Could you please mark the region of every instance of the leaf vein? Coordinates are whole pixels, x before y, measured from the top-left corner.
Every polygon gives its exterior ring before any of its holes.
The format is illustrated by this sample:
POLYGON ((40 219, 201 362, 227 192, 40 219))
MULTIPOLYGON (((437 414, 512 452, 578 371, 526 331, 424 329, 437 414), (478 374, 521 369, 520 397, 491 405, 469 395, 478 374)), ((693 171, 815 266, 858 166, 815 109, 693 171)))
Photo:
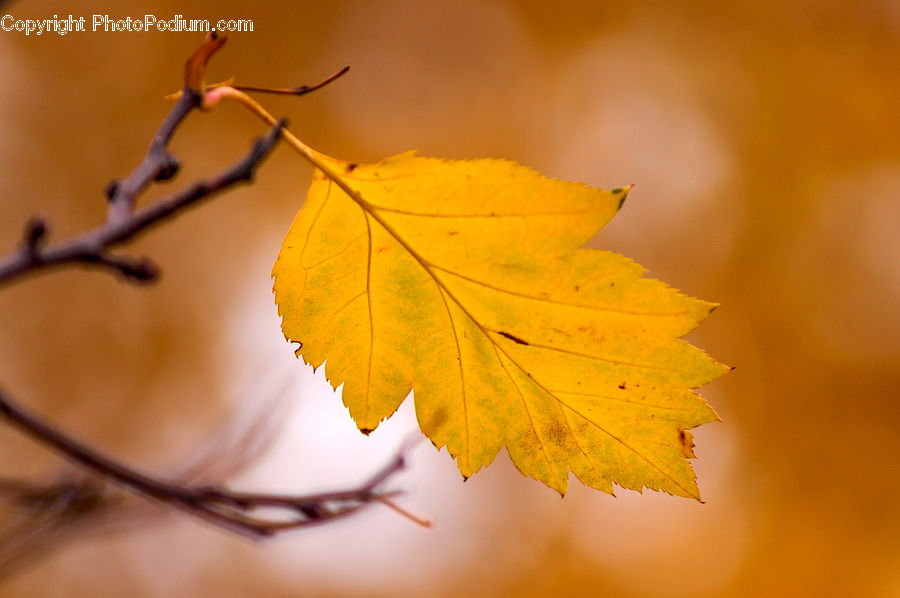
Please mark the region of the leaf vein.
POLYGON ((497 359, 510 381, 516 389, 521 399, 530 423, 532 429, 548 465, 548 469, 552 477, 556 479, 554 464, 549 455, 546 449, 545 443, 537 429, 526 399, 519 385, 508 370, 499 354, 497 345, 486 335, 491 342, 497 359))
MULTIPOLYGON (((515 343, 520 345, 577 356, 608 363, 614 366, 623 366, 636 368, 675 372, 681 372, 676 368, 672 368, 649 364, 644 364, 622 361, 572 350, 536 343, 530 341, 526 344, 521 342, 515 343)), ((483 330, 490 332, 502 337, 508 338, 499 331, 484 327, 483 330)))
POLYGON ((618 398, 607 395, 603 395, 586 392, 576 392, 559 389, 554 389, 550 391, 555 394, 557 393, 565 395, 590 397, 604 400, 624 403, 638 407, 645 407, 688 414, 689 410, 647 403, 639 403, 622 398, 618 398))
POLYGON ((314 230, 319 218, 325 207, 330 197, 331 190, 333 182, 329 179, 327 189, 325 193, 325 197, 322 202, 313 218, 309 228, 309 230, 305 237, 303 247, 300 249, 298 261, 302 268, 302 258, 304 257, 314 230))
POLYGON ((361 233, 361 234, 349 241, 346 246, 336 253, 323 258, 314 264, 303 266, 307 272, 311 271, 320 267, 326 263, 340 257, 352 247, 360 240, 366 237, 366 233, 361 233))
POLYGON ((365 413, 365 421, 368 421, 370 409, 370 391, 372 384, 372 367, 374 359, 374 323, 372 307, 371 278, 372 280, 373 242, 372 228, 368 216, 364 215, 367 229, 368 241, 368 251, 366 275, 366 290, 368 309, 370 342, 368 360, 368 370, 366 384, 365 413))
POLYGON ((573 211, 551 212, 519 213, 501 213, 493 212, 485 214, 459 213, 441 214, 417 212, 373 205, 378 211, 401 215, 425 218, 444 219, 486 219, 521 218, 567 216, 581 215, 594 213, 600 211, 596 209, 590 209, 573 211))
POLYGON ((690 312, 686 310, 674 312, 650 312, 634 311, 615 308, 600 307, 591 305, 561 301, 549 298, 536 296, 495 286, 491 284, 459 273, 426 261, 431 266, 436 269, 458 278, 503 294, 509 295, 541 302, 550 303, 554 305, 587 309, 589 310, 607 312, 628 315, 658 317, 671 317, 684 315, 688 315, 690 312))
MULTIPOLYGON (((624 441, 607 430, 601 425, 592 419, 586 416, 554 394, 546 387, 533 377, 529 377, 533 384, 546 392, 560 403, 592 424, 599 430, 615 440, 624 447, 631 451, 641 458, 683 490, 690 496, 695 496, 695 492, 690 491, 682 486, 674 477, 657 465, 650 459, 624 441)), ((527 371, 507 353, 503 351, 509 360, 519 368, 523 372, 527 371)))
POLYGON ((368 291, 364 290, 349 300, 343 305, 335 311, 332 315, 322 327, 323 330, 328 328, 331 324, 337 317, 340 313, 351 305, 357 300, 367 294, 368 291))
POLYGON ((469 416, 468 411, 467 398, 464 369, 463 364, 463 354, 455 321, 444 291, 438 284, 438 288, 448 316, 456 345, 457 349, 459 371, 460 375, 464 421, 466 455, 466 465, 469 466, 471 457, 470 448, 469 416))
MULTIPOLYGON (((561 399, 557 398, 569 409, 593 425, 599 430, 606 434, 610 437, 642 459, 681 489, 689 496, 695 496, 697 492, 684 487, 673 475, 666 471, 649 458, 632 446, 617 436, 611 433, 598 423, 570 405, 561 401, 561 399)), ((662 445, 667 447, 670 445, 662 445)))

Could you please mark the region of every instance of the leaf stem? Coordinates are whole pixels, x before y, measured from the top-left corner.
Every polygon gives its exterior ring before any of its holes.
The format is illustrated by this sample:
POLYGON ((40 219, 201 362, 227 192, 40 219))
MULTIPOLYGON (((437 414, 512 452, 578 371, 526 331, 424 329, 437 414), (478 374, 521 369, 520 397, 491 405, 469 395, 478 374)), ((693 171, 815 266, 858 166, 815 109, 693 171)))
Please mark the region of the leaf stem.
MULTIPOLYGON (((293 134, 288 128, 284 128, 281 132, 282 139, 311 164, 322 172, 360 205, 367 209, 369 208, 368 202, 337 173, 322 160, 325 156, 310 147, 293 134)), ((273 124, 276 120, 261 104, 245 93, 229 85, 224 85, 208 91, 204 96, 203 109, 211 109, 223 99, 228 99, 236 101, 250 110, 268 124, 273 124)))

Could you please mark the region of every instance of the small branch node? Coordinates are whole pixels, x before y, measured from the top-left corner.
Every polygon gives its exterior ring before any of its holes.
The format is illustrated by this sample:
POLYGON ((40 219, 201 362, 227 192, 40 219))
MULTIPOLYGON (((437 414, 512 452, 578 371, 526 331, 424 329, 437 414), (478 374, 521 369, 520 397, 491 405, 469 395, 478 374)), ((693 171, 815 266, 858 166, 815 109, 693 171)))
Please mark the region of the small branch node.
POLYGON ((153 178, 154 181, 158 182, 162 182, 170 180, 175 177, 180 169, 180 163, 176 157, 170 152, 165 152, 160 157, 160 162, 158 166, 158 169, 153 178))
POLYGON ((112 202, 115 198, 119 190, 120 186, 120 181, 116 179, 113 179, 109 181, 104 189, 104 194, 109 202, 112 202))
POLYGON ((141 257, 136 261, 131 263, 122 273, 130 279, 139 283, 149 283, 154 282, 160 278, 160 271, 158 267, 153 261, 146 257, 141 257))
POLYGON ((138 259, 121 257, 102 253, 98 254, 90 254, 83 256, 82 261, 101 265, 117 273, 130 283, 145 284, 157 281, 160 275, 160 270, 153 261, 146 257, 136 258, 138 259))
POLYGON ((25 248, 28 253, 34 260, 40 253, 41 248, 45 244, 47 235, 49 231, 49 225, 45 218, 35 216, 29 219, 25 224, 23 238, 25 248))

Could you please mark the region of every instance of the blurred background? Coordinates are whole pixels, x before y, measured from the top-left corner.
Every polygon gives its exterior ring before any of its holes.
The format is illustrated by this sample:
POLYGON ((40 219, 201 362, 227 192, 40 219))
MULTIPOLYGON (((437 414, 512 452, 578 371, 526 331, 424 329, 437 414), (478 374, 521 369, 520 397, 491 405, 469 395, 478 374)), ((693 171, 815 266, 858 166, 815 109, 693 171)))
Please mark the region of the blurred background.
MULTIPOLYGON (((450 458, 424 442, 395 486, 408 491, 401 504, 437 523, 429 531, 377 506, 354 517, 257 546, 178 515, 133 533, 94 537, 66 546, 0 586, 0 596, 497 596, 900 596, 900 190, 900 4, 893 0, 631 2, 475 0, 308 1, 251 6, 245 2, 25 2, 0 4, 0 12, 22 19, 106 14, 113 18, 253 19, 254 31, 234 34, 210 65, 210 79, 271 86, 312 83, 348 63, 352 71, 338 82, 305 98, 263 98, 272 113, 289 117, 295 133, 319 151, 362 163, 418 147, 422 154, 456 158, 507 157, 554 176, 608 188, 636 183, 621 213, 591 244, 627 254, 674 287, 722 306, 688 339, 737 369, 701 391, 725 421, 696 429, 696 468, 705 504, 652 493, 600 494, 573 482, 566 498, 517 473, 505 456, 464 484, 450 458)), ((263 167, 254 185, 234 191, 141 238, 128 251, 154 256, 165 274, 160 284, 142 290, 95 272, 65 271, 0 289, 0 384, 25 404, 88 441, 134 463, 163 473, 257 397, 276 394, 292 407, 271 452, 238 481, 241 486, 300 492, 353 485, 383 463, 416 425, 410 404, 368 438, 361 436, 327 383, 296 360, 279 330, 268 271, 309 183, 311 169, 283 146, 263 167)), ((180 88, 183 62, 203 38, 201 34, 142 32, 25 35, 0 31, 0 242, 3 255, 14 247, 29 215, 49 216, 57 240, 96 226, 104 217, 103 187, 136 166, 168 107, 161 96, 180 88)), ((190 117, 171 146, 185 167, 176 182, 148 194, 146 201, 232 163, 265 128, 235 105, 190 117)), ((59 460, 5 428, 0 428, 0 473, 44 479, 61 468, 59 460)))

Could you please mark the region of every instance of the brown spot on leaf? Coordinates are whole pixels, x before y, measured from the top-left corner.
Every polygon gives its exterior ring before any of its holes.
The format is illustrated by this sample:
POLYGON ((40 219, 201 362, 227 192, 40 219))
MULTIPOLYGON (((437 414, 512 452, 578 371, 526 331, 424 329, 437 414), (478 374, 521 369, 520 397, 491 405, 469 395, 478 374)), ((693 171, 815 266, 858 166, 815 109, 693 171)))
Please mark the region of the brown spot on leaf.
POLYGON ((458 231, 448 231, 448 235, 450 236, 454 236, 458 234, 460 232, 458 231))
POLYGON ((515 343, 525 345, 529 345, 529 343, 511 334, 506 332, 500 331, 499 334, 509 339, 514 341, 515 343))
POLYGON ((346 167, 346 172, 349 173, 353 172, 358 166, 358 164, 356 163, 348 163, 346 167))
POLYGON ((423 431, 426 431, 430 435, 434 434, 434 433, 445 425, 448 419, 448 411, 447 407, 442 405, 437 408, 427 422, 423 422, 423 431))
POLYGON ((622 382, 619 386, 618 384, 618 388, 624 390, 626 389, 626 382, 622 382))
POLYGON ((365 435, 367 436, 371 434, 374 430, 375 429, 361 428, 360 427, 360 432, 365 435))
POLYGON ((680 429, 678 430, 679 436, 679 442, 681 446, 682 453, 685 458, 691 459, 696 457, 693 450, 694 448, 693 435, 690 433, 680 429))

